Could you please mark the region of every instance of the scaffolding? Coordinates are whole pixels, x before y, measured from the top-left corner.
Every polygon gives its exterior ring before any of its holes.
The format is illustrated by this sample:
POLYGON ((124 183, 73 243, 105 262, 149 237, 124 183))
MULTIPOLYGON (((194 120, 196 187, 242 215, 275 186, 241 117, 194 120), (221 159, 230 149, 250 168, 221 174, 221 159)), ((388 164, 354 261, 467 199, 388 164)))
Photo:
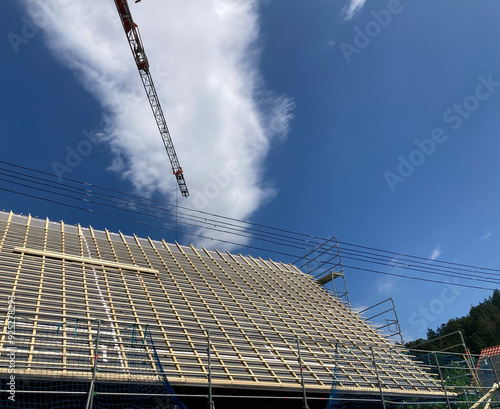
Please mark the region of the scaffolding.
POLYGON ((9 317, 13 343, 2 347, 0 358, 0 388, 4 393, 9 389, 8 380, 14 379, 15 384, 12 403, 21 408, 100 408, 104 409, 112 407, 116 409, 134 407, 148 409, 186 409, 168 381, 148 327, 141 327, 134 323, 118 326, 114 323, 97 320, 63 318, 58 321, 46 320, 37 320, 20 316, 9 317))
MULTIPOLYGON (((179 404, 161 399, 174 396, 171 385, 186 405, 186 400, 199 399, 193 407, 221 407, 221 401, 245 409, 253 399, 293 402, 314 409, 332 400, 339 403, 372 401, 378 405, 402 399, 432 399, 436 401, 455 396, 431 370, 403 348, 389 341, 376 324, 367 321, 346 302, 320 285, 314 277, 289 264, 169 243, 50 221, 0 211, 0 315, 0 355, 1 391, 9 393, 11 341, 15 343, 16 397, 24 396, 26 407, 38 399, 41 407, 105 407, 111 402, 130 407, 147 407, 144 403, 127 405, 124 400, 149 395, 156 397, 150 407, 179 404)), ((342 271, 338 251, 335 257, 342 271)))
MULTIPOLYGON (((16 407, 29 408, 122 408, 187 409, 181 401, 185 398, 198 399, 196 407, 215 408, 215 401, 222 402, 227 398, 278 402, 293 401, 305 408, 327 407, 327 409, 359 407, 368 408, 421 408, 466 409, 480 401, 492 408, 500 405, 495 387, 499 381, 489 357, 459 353, 407 350, 397 346, 389 349, 378 346, 334 344, 333 354, 318 352, 328 346, 297 338, 287 344, 286 364, 297 380, 296 394, 282 389, 277 395, 260 388, 247 395, 242 388, 236 396, 227 389, 214 391, 214 383, 226 369, 217 360, 221 355, 216 341, 221 335, 208 330, 203 336, 205 347, 199 350, 199 358, 205 369, 204 381, 198 383, 196 392, 176 394, 168 378, 172 371, 165 364, 172 353, 180 359, 191 351, 189 345, 176 344, 175 349, 155 346, 154 334, 161 330, 157 326, 62 317, 58 320, 36 319, 16 316, 4 335, 15 327, 13 346, 4 345, 0 351, 0 391, 8 394, 9 353, 15 348, 16 407), (310 380, 325 366, 331 370, 331 390, 320 393, 312 388, 310 380), (406 373, 402 378, 397 366, 406 367, 406 373), (312 348, 316 349, 314 358, 310 353, 312 348)), ((232 383, 231 388, 237 388, 237 383, 232 383)), ((277 344, 277 350, 285 347, 277 344)))
MULTIPOLYGON (((441 393, 431 396, 430 394, 417 396, 405 395, 394 393, 394 387, 390 388, 394 380, 384 375, 388 366, 378 357, 375 349, 372 354, 372 362, 376 370, 375 374, 380 394, 367 394, 359 395, 344 393, 339 389, 340 376, 335 375, 327 409, 359 407, 368 408, 414 408, 465 409, 481 407, 488 408, 500 407, 500 401, 497 393, 498 385, 498 375, 491 364, 485 356, 457 353, 416 350, 407 350, 403 359, 407 359, 427 372, 432 380, 441 385, 441 393), (476 366, 471 372, 471 363, 476 366)), ((339 368, 347 367, 353 362, 363 359, 357 355, 354 348, 349 349, 339 348, 336 363, 339 368)), ((364 356, 365 360, 370 358, 364 356)))
POLYGON ((385 336, 389 339, 395 337, 399 337, 399 342, 402 346, 404 342, 394 301, 391 297, 358 312, 361 314, 371 315, 365 319, 368 321, 378 320, 377 321, 383 320, 383 322, 376 325, 376 329, 385 332, 385 336))
POLYGON ((344 272, 338 239, 334 236, 321 245, 315 248, 299 260, 305 259, 306 263, 302 267, 307 266, 308 273, 317 279, 318 284, 325 286, 331 282, 332 284, 332 290, 326 289, 329 292, 337 299, 349 305, 350 304, 347 284, 344 272))

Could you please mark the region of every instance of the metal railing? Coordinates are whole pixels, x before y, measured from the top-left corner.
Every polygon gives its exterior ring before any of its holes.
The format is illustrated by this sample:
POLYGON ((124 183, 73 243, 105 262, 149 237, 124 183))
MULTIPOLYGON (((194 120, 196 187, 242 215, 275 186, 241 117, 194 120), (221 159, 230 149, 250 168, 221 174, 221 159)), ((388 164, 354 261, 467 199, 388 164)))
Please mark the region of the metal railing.
MULTIPOLYGON (((332 344, 298 338, 280 346, 278 337, 273 347, 284 350, 282 354, 273 356, 270 352, 267 363, 263 357, 241 356, 241 367, 246 369, 245 377, 252 378, 257 362, 272 371, 271 363, 275 361, 289 369, 283 380, 284 384, 295 385, 285 397, 259 391, 236 396, 213 391, 214 385, 220 387, 226 379, 238 372, 229 362, 238 358, 222 348, 219 341, 227 336, 212 330, 200 333, 196 348, 181 342, 167 339, 161 345, 154 341, 152 333, 159 334, 160 326, 108 321, 71 320, 64 318, 61 322, 18 319, 14 347, 4 341, 0 353, 0 391, 8 394, 11 389, 8 383, 11 374, 15 374, 17 400, 29 395, 30 407, 62 407, 73 401, 73 406, 91 408, 97 399, 103 408, 108 400, 116 406, 121 399, 137 399, 142 407, 147 407, 152 398, 177 400, 183 397, 206 399, 208 409, 214 409, 216 400, 233 399, 256 399, 269 400, 284 399, 301 400, 304 408, 316 408, 321 404, 330 408, 342 408, 358 402, 369 408, 431 407, 454 409, 469 408, 476 404, 491 407, 500 407, 498 392, 492 388, 500 382, 491 357, 460 353, 408 350, 395 346, 342 344, 333 342, 333 348, 325 352, 332 344), (176 395, 168 380, 180 378, 196 380, 197 393, 176 395), (327 386, 319 375, 327 371, 330 382, 327 386), (15 369, 10 372, 12 360, 14 350, 15 369), (198 393, 205 388, 207 393, 198 393), (404 375, 401 368, 406 368, 404 375)), ((0 333, 3 342, 8 333, 0 333)))

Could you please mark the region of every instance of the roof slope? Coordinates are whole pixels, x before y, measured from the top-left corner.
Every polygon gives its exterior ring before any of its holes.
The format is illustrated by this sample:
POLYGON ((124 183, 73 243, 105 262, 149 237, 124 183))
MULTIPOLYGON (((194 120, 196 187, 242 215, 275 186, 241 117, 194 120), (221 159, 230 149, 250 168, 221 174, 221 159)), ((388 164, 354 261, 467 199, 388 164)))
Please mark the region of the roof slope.
MULTIPOLYGON (((70 376, 70 353, 65 349, 72 339, 70 322, 80 322, 73 332, 90 330, 95 318, 107 323, 110 333, 120 347, 107 349, 108 358, 117 355, 115 372, 117 379, 127 359, 127 347, 121 343, 123 328, 131 324, 143 335, 146 325, 150 330, 167 376, 172 384, 201 385, 207 384, 207 330, 210 330, 214 385, 273 389, 282 388, 299 389, 301 384, 297 350, 300 346, 306 388, 328 391, 335 377, 337 388, 347 391, 378 391, 377 375, 372 361, 375 356, 383 388, 402 394, 440 394, 440 385, 354 311, 328 293, 309 275, 303 273, 294 266, 255 258, 210 251, 102 231, 0 212, 0 309, 6 311, 8 296, 15 297, 18 324, 29 329, 31 336, 23 340, 26 354, 17 367, 35 371, 37 354, 44 354, 43 340, 37 328, 51 328, 46 322, 52 322, 62 340, 51 353, 59 358, 54 369, 70 376)), ((0 347, 0 367, 5 357, 7 319, 5 316, 0 347)), ((87 335, 88 344, 83 356, 93 357, 92 337, 87 335)), ((80 365, 90 365, 88 360, 81 360, 80 365)))
POLYGON ((500 344, 499 346, 495 346, 484 348, 481 350, 480 355, 494 356, 499 355, 500 355, 500 344))

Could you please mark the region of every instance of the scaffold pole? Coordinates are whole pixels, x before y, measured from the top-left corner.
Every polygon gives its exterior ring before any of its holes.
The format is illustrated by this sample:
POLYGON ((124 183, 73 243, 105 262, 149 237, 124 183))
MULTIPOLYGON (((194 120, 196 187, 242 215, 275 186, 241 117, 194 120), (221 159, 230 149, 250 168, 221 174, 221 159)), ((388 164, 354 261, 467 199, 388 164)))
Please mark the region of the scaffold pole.
POLYGON ((375 355, 373 347, 370 347, 372 355, 373 362, 374 366, 380 393, 381 401, 383 409, 386 409, 385 400, 383 395, 382 386, 382 385, 378 371, 378 368, 376 362, 375 355))
POLYGON ((305 409, 309 409, 307 402, 307 398, 304 380, 303 369, 301 355, 300 343, 300 339, 297 337, 296 339, 298 355, 298 361, 300 370, 301 382, 302 389, 303 395, 303 404, 304 404, 303 408, 305 409))
POLYGON ((436 352, 434 351, 433 350, 433 354, 436 364, 436 365, 438 372, 439 378, 440 378, 443 389, 445 396, 448 408, 451 409, 451 405, 449 399, 442 373, 437 356, 436 352))
MULTIPOLYGON (((94 356, 93 371, 91 383, 89 391, 89 395, 87 400, 86 409, 91 409, 93 404, 93 400, 95 383, 97 374, 98 349, 99 348, 100 334, 101 321, 99 318, 98 323, 96 339, 95 353, 94 356)), ((75 332, 76 334, 76 329, 75 332)))
POLYGON ((207 345, 208 367, 208 383, 209 393, 208 397, 209 405, 209 409, 215 409, 215 406, 213 401, 212 386, 212 381, 211 354, 211 347, 210 334, 210 330, 207 330, 207 345))

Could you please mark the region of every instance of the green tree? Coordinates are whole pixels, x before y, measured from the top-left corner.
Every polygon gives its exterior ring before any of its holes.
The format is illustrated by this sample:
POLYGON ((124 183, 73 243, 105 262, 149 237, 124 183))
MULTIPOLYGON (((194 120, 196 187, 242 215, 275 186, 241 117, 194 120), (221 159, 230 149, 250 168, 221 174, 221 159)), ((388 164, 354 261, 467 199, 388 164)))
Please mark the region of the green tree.
POLYGON ((409 342, 406 345, 407 348, 414 348, 428 350, 443 350, 457 344, 457 337, 451 337, 445 338, 419 345, 424 342, 460 331, 462 332, 465 342, 471 353, 475 354, 479 354, 482 348, 493 346, 500 345, 500 291, 496 288, 492 295, 476 306, 472 306, 468 314, 464 317, 451 319, 446 323, 439 326, 436 330, 428 329, 427 334, 427 338, 409 342))

